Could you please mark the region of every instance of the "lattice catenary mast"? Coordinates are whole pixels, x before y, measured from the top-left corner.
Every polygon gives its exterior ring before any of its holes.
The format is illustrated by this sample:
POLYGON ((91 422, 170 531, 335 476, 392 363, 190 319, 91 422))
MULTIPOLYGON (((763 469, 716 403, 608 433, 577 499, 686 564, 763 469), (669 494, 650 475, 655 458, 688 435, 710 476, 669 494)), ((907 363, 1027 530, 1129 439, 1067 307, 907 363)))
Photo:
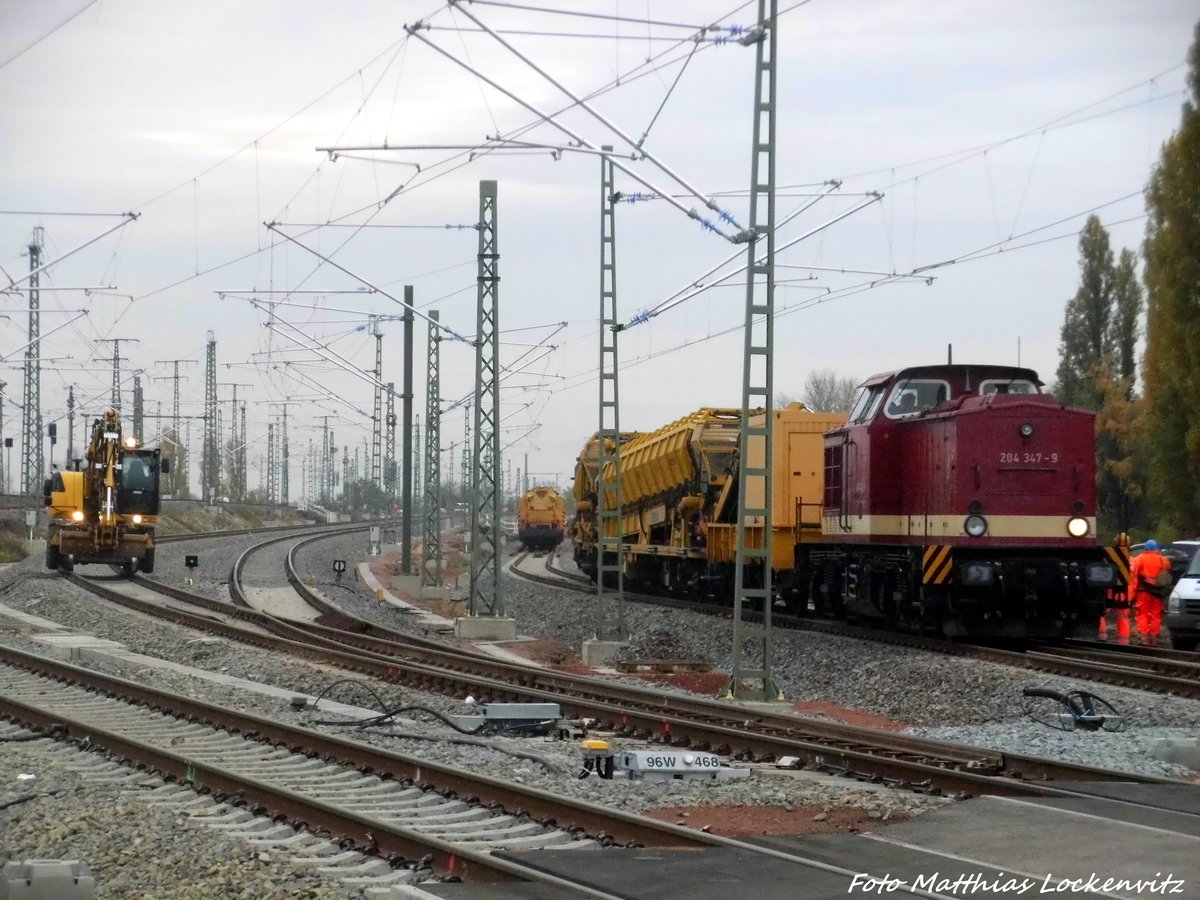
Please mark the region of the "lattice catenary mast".
POLYGON ((747 259, 740 459, 739 463, 732 666, 727 696, 770 701, 781 696, 772 678, 772 578, 773 346, 775 267, 775 155, 777 30, 776 25, 777 0, 758 0, 758 28, 745 40, 756 44, 754 115, 747 259), (744 619, 747 608, 762 610, 762 625, 744 619), (755 401, 763 408, 762 424, 752 424, 755 401), (748 537, 754 530, 762 535, 754 547, 748 537), (751 660, 744 659, 748 644, 752 646, 751 660), (743 690, 742 681, 758 684, 743 690))
POLYGON ((610 157, 604 155, 601 160, 600 326, 597 499, 597 588, 596 639, 603 641, 624 641, 627 636, 624 618, 623 576, 620 549, 622 532, 620 460, 618 334, 616 268, 615 210, 616 202, 614 167, 610 157), (611 464, 613 474, 610 480, 607 472, 611 464))
POLYGON ((474 471, 470 481, 472 513, 470 615, 503 616, 503 603, 500 578, 500 476, 501 468, 499 416, 500 402, 499 365, 499 268, 497 182, 484 179, 479 187, 476 365, 473 448, 474 471))
POLYGON ((439 358, 441 340, 437 326, 440 319, 440 312, 432 309, 429 314, 430 324, 428 331, 426 418, 425 429, 423 527, 421 578, 422 586, 440 586, 442 581, 441 554, 440 441, 440 395, 439 358))
POLYGON ((38 497, 41 493, 44 461, 42 439, 42 419, 40 402, 40 275, 44 230, 39 226, 33 229, 33 235, 28 248, 31 274, 28 278, 29 317, 28 322, 28 344, 25 350, 22 423, 21 476, 21 494, 38 497))
POLYGON ((220 464, 217 380, 217 344, 214 332, 207 331, 204 427, 204 438, 202 456, 202 497, 206 502, 213 503, 218 498, 220 490, 220 464))
POLYGON ((370 481, 377 488, 384 490, 383 470, 382 466, 383 418, 382 348, 383 336, 378 317, 371 317, 371 332, 375 339, 374 394, 372 441, 370 463, 370 481))
POLYGON ((187 452, 181 453, 177 452, 184 447, 184 439, 181 430, 180 397, 180 364, 197 364, 195 360, 187 359, 157 360, 156 365, 173 365, 173 375, 169 376, 173 384, 172 434, 175 445, 172 449, 172 470, 169 476, 171 480, 172 492, 176 497, 180 496, 180 488, 187 488, 189 484, 189 467, 190 463, 187 452))
POLYGON ((404 300, 407 305, 403 317, 403 332, 404 354, 402 407, 402 446, 403 466, 401 492, 401 502, 403 506, 401 560, 401 571, 406 574, 411 573, 412 559, 412 528, 413 514, 412 507, 414 475, 419 469, 419 463, 414 464, 413 425, 413 335, 414 318, 412 308, 413 298, 413 289, 411 285, 405 285, 404 300))

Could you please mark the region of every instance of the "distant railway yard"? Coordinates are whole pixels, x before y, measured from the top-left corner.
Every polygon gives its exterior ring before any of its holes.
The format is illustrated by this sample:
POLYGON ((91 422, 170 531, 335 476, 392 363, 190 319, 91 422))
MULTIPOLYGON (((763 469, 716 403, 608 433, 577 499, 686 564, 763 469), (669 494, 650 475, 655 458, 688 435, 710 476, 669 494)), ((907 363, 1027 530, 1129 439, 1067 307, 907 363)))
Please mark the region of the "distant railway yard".
MULTIPOLYGON (((184 888, 203 896, 445 897, 482 882, 499 896, 678 896, 672 859, 757 858, 769 893, 781 879, 837 886, 873 868, 869 852, 829 841, 909 847, 912 832, 969 810, 1002 821, 1010 804, 1036 828, 1053 829, 1036 816, 1092 816, 1097 804, 1119 805, 1105 827, 1135 831, 1140 817, 1191 817, 1162 799, 1163 789, 1184 797, 1197 773, 1162 748, 1186 745, 1200 723, 1194 655, 1097 649, 1085 643, 1004 649, 914 638, 807 618, 776 622, 776 676, 783 702, 744 704, 721 699, 731 639, 728 611, 630 594, 625 614, 631 641, 609 666, 582 665, 595 589, 574 567, 570 542, 547 554, 506 547, 502 589, 520 639, 481 645, 452 636, 466 583, 448 599, 426 600, 400 575, 395 545, 369 556, 368 523, 360 524, 160 538, 155 574, 128 579, 104 566, 51 575, 36 558, 0 570, 0 707, 3 711, 0 816, 15 857, 83 859, 108 897, 135 886, 147 896, 184 888), (1093 732, 1080 717, 1069 728, 1054 700, 1022 696, 1025 688, 1089 691, 1108 723, 1093 732), (687 778, 623 772, 630 752, 643 761, 716 757, 721 776, 687 778), (479 727, 481 711, 502 703, 559 705, 479 727), (662 865, 633 892, 616 873, 639 871, 648 852, 662 865), (616 756, 617 777, 601 778, 606 752, 616 756), (1112 799, 1134 787, 1138 798, 1112 799)), ((983 872, 1017 868, 999 851, 972 863, 983 872)), ((926 835, 918 852, 943 861, 959 857, 926 835)))

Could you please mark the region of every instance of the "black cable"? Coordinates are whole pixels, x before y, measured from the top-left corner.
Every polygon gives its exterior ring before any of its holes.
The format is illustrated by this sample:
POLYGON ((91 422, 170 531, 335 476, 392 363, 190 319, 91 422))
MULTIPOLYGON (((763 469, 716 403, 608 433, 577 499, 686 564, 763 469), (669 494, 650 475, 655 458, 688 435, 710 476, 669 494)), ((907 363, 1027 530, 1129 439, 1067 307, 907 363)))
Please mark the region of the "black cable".
POLYGON ((1035 715, 1033 711, 1033 700, 1046 699, 1054 701, 1060 709, 1068 715, 1073 724, 1078 724, 1080 730, 1092 731, 1103 730, 1116 733, 1124 730, 1126 720, 1113 705, 1103 698, 1087 690, 1076 690, 1063 693, 1044 687, 1023 688, 1022 694, 1025 699, 1022 706, 1023 711, 1030 720, 1054 730, 1071 731, 1078 729, 1069 726, 1060 711, 1058 721, 1048 721, 1035 715), (1112 718, 1118 719, 1115 727, 1105 727, 1112 718), (1109 712, 1097 711, 1103 707, 1109 712))
POLYGON ((30 794, 0 804, 0 810, 4 810, 14 806, 34 800, 43 795, 41 794, 30 794))
POLYGON ((488 727, 488 723, 483 723, 474 729, 464 729, 439 711, 424 706, 416 705, 401 707, 389 710, 381 703, 386 711, 379 715, 356 720, 329 720, 315 721, 314 725, 368 727, 385 724, 389 722, 397 716, 407 712, 424 712, 436 718, 449 727, 458 732, 465 735, 474 735, 482 733, 484 729, 488 727))
POLYGON ((353 678, 342 678, 331 683, 321 690, 311 704, 315 708, 319 703, 333 689, 344 684, 351 684, 356 686, 367 692, 372 696, 379 708, 383 709, 387 709, 387 705, 377 691, 368 683, 359 679, 353 678))

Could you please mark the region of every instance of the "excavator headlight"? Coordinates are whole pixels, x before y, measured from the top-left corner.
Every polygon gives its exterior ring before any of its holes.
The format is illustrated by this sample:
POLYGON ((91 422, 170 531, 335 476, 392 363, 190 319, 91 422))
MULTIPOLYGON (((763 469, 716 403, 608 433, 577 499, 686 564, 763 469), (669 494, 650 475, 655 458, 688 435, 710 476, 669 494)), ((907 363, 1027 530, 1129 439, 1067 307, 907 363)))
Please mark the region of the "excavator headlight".
POLYGON ((138 514, 134 514, 132 517, 132 522, 135 524, 141 524, 143 520, 142 515, 138 514))
POLYGON ((82 522, 85 517, 82 511, 77 510, 72 513, 71 517, 73 521, 78 522, 82 522))

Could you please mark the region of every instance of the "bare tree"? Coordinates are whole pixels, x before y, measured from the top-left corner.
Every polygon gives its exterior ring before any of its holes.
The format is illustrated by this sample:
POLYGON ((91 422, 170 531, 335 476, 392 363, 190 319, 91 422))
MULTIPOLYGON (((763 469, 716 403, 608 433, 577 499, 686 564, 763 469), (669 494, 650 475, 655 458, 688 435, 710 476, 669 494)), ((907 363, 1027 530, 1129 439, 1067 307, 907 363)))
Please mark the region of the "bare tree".
POLYGON ((776 406, 781 407, 798 400, 811 410, 819 412, 850 412, 858 382, 855 376, 839 376, 833 369, 819 369, 811 372, 806 378, 799 396, 785 392, 779 392, 776 396, 776 406))

